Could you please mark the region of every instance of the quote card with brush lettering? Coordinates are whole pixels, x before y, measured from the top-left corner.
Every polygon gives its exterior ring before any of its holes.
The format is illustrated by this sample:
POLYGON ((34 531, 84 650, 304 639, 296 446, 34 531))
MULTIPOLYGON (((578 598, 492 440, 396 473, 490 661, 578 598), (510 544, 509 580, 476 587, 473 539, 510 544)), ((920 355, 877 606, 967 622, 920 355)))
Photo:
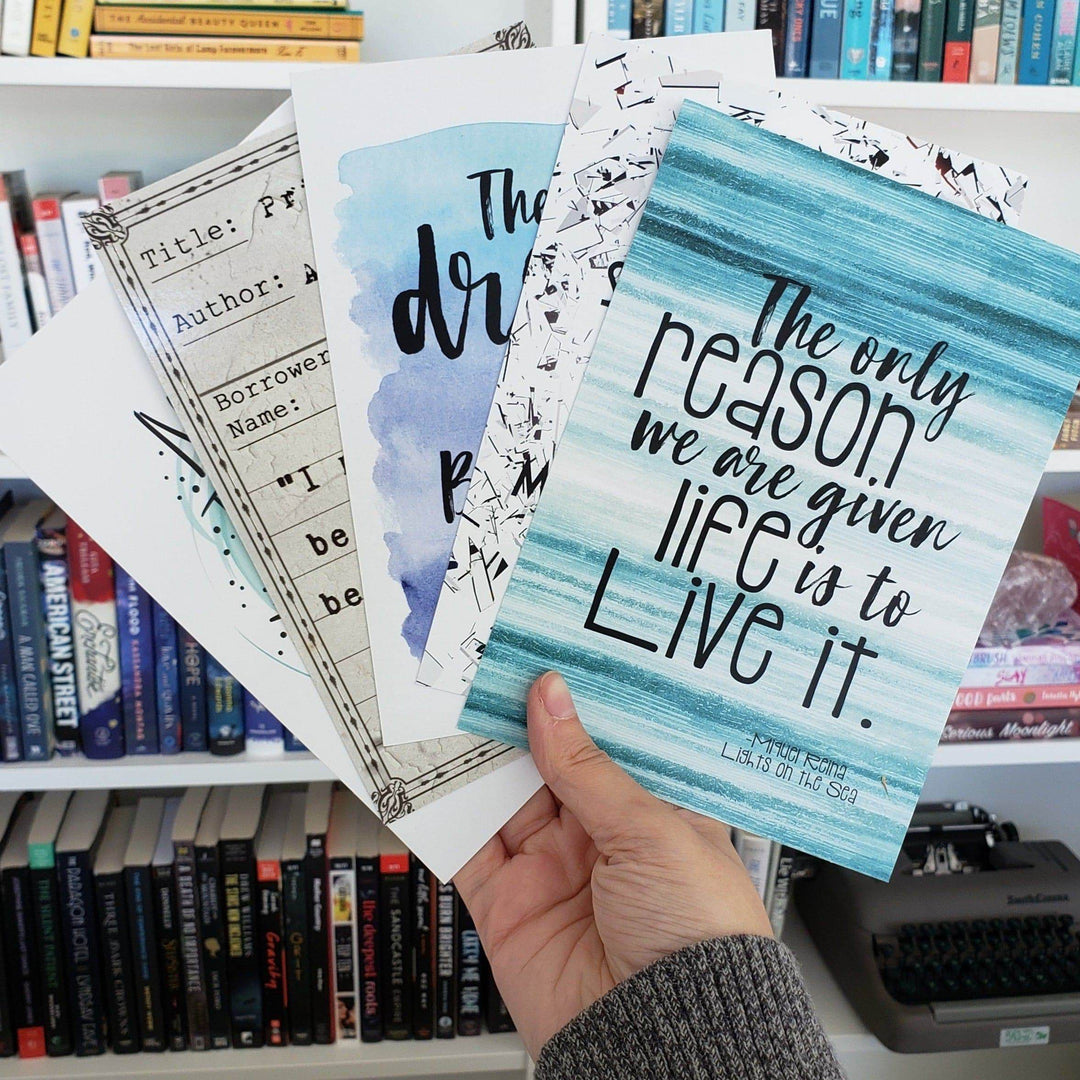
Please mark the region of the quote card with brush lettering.
POLYGON ((530 681, 551 667, 565 672, 585 724, 601 746, 651 790, 663 798, 880 878, 888 877, 970 652, 1056 435, 1080 369, 1080 256, 695 103, 680 113, 549 479, 462 716, 464 730, 523 743, 523 704, 530 681), (994 499, 981 494, 985 476, 995 477, 994 499))

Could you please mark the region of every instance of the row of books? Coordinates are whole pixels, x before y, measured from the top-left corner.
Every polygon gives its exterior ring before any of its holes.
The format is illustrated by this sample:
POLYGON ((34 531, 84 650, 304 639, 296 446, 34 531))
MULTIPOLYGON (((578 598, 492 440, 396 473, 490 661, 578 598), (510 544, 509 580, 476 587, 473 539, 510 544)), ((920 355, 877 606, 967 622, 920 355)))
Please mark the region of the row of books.
POLYGON ((479 1035, 485 1018, 491 1032, 514 1029, 491 978, 472 919, 450 883, 439 882, 352 794, 325 781, 297 791, 254 786, 190 788, 180 795, 123 801, 106 791, 50 792, 34 797, 0 794, 0 887, 4 901, 0 954, 0 1054, 25 1057, 219 1049, 479 1035))
MULTIPOLYGON (((81 216, 104 203, 131 193, 143 184, 140 171, 113 171, 99 178, 97 193, 50 192, 30 197, 24 170, 0 172, 0 361, 21 346, 78 292, 86 288, 101 272, 99 257, 81 225, 81 216)), ((4 4, 5 19, 10 4, 4 4)))
POLYGON ((101 759, 132 755, 202 751, 228 756, 246 749, 254 755, 271 756, 305 748, 249 693, 75 523, 44 499, 16 506, 9 492, 0 495, 0 762, 45 761, 55 753, 101 759))
POLYGON ((731 842, 744 865, 765 907, 775 938, 781 938, 789 904, 792 882, 813 876, 817 860, 792 848, 741 829, 733 829, 731 842))
POLYGON ((346 7, 345 0, 311 0, 306 4, 277 4, 272 0, 259 0, 250 4, 237 0, 219 5, 213 0, 197 0, 201 6, 165 1, 165 7, 118 4, 95 5, 95 0, 6 0, 0 7, 0 52, 12 56, 168 59, 180 58, 273 60, 358 61, 359 43, 363 37, 363 14, 334 11, 346 7))
POLYGON ((792 77, 1049 85, 1080 84, 1080 63, 1077 59, 1078 6, 1075 0, 713 0, 608 0, 608 31, 615 35, 635 38, 700 32, 766 29, 772 33, 777 74, 792 77))

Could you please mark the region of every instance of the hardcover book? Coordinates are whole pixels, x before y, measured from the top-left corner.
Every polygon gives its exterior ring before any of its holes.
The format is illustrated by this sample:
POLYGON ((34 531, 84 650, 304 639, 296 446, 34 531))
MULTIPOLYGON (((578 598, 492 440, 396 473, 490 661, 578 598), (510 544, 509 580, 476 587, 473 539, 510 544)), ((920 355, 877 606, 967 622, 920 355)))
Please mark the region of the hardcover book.
POLYGON ((307 894, 309 979, 313 1040, 317 1045, 334 1042, 334 1015, 332 1007, 332 964, 330 920, 331 916, 328 895, 328 865, 326 844, 333 790, 332 781, 308 783, 305 795, 304 827, 306 840, 304 867, 307 894))
POLYGON ((118 638, 124 724, 124 747, 127 755, 156 754, 159 750, 153 634, 153 602, 144 589, 118 564, 114 564, 118 638))
POLYGON ((157 602, 152 602, 152 615, 154 647, 155 692, 157 708, 158 743, 160 752, 164 754, 177 754, 182 748, 180 701, 179 649, 176 624, 167 611, 157 602))
POLYGON ((893 59, 894 7, 893 0, 874 0, 872 8, 871 43, 871 66, 870 77, 877 79, 891 79, 893 59))
POLYGON ((245 724, 242 688, 236 679, 211 654, 205 653, 204 662, 207 696, 207 720, 208 746, 212 754, 226 756, 242 752, 245 746, 245 724))
POLYGON ((436 970, 435 1001, 436 1015, 435 1032, 437 1038, 453 1038, 455 1033, 457 988, 456 983, 456 973, 457 927, 456 923, 457 903, 457 893, 453 883, 438 881, 436 889, 435 932, 435 954, 436 970))
MULTIPOLYGON (((6 564, 0 547, 0 759, 6 762, 22 760, 19 708, 19 698, 14 641, 9 610, 6 564)), ((0 523, 11 510, 13 503, 12 493, 7 491, 0 494, 0 523)))
POLYGON ((181 795, 166 798, 156 843, 151 862, 151 883, 161 985, 163 1017, 168 1048, 174 1052, 187 1049, 187 1009, 184 984, 173 838, 176 821, 182 801, 181 795))
POLYGON ((677 122, 541 503, 461 720, 464 729, 524 744, 523 704, 529 683, 550 667, 564 670, 586 724, 600 745, 654 794, 884 880, 889 876, 947 713, 1074 388, 1080 300, 1080 257, 955 205, 689 102, 677 122), (977 532, 968 526, 973 474, 1010 477, 990 507, 980 501, 977 532), (958 311, 955 289, 968 287, 984 314, 976 328, 958 311), (918 284, 896 292, 898 267, 918 284), (703 176, 708 176, 710 198, 697 198, 703 176), (899 698, 892 689, 903 678, 912 688, 899 698), (854 227, 869 212, 875 229, 854 227), (746 379, 728 392, 742 364, 746 379), (963 576, 962 596, 947 585, 963 576))
MULTIPOLYGON (((9 980, 17 986, 19 982, 15 976, 15 965, 11 940, 6 939, 6 927, 0 916, 0 1057, 10 1057, 17 1053, 17 1035, 15 1025, 15 1002, 9 980)), ((0 792, 0 853, 11 834, 19 806, 25 796, 17 792, 0 792)), ((0 870, 0 905, 3 901, 2 874, 0 870)))
MULTIPOLYGON (((692 32, 696 34, 703 33, 716 33, 725 31, 726 7, 726 0, 693 0, 688 6, 692 9, 692 32)), ((752 25, 747 27, 739 29, 752 29, 752 25)), ((609 36, 614 36, 608 28, 609 36)))
POLYGON ((231 1036, 227 975, 226 928, 222 902, 222 869, 218 846, 230 789, 226 787, 214 787, 205 802, 194 844, 195 871, 198 890, 199 931, 202 971, 205 979, 210 1048, 222 1049, 230 1046, 231 1036))
POLYGON ((429 870, 414 854, 410 858, 410 995, 412 1007, 412 1034, 414 1039, 430 1039, 434 1037, 435 1019, 435 963, 433 878, 429 870))
POLYGON ((1021 19, 1022 30, 1017 80, 1019 84, 1046 85, 1049 81, 1053 38, 1053 24, 1055 6, 1052 0, 1023 0, 1021 19))
MULTIPOLYGON (((33 231, 33 219, 24 171, 0 172, 0 334, 5 352, 9 357, 32 336, 34 327, 24 285, 20 241, 22 235, 33 231)), ((3 52, 7 53, 8 20, 15 5, 23 0, 8 0, 3 11, 3 52)))
MULTIPOLYGON (((942 70, 947 10, 947 0, 924 0, 920 32, 918 81, 940 82, 942 78, 942 70)), ((1046 0, 1037 0, 1040 4, 1046 0)))
POLYGON ((844 6, 843 0, 817 0, 813 5, 812 30, 810 40, 809 75, 813 78, 835 79, 840 77, 842 25, 844 6))
POLYGON ((243 691, 243 709, 245 732, 245 746, 250 756, 265 757, 275 757, 284 752, 284 736, 281 723, 246 687, 243 691))
POLYGON ((308 39, 245 37, 241 36, 195 37, 183 35, 115 35, 93 34, 90 39, 89 57, 100 59, 187 59, 205 61, 290 62, 342 63, 360 61, 360 46, 358 41, 315 41, 308 39))
POLYGON ((183 796, 173 826, 172 836, 174 872, 177 901, 178 930, 189 1045, 192 1050, 201 1051, 211 1049, 211 1038, 208 994, 202 952, 201 917, 195 843, 210 789, 204 787, 189 787, 183 796))
MULTIPOLYGON (((296 10, 276 12, 272 10, 245 10, 241 8, 169 7, 126 5, 120 6, 98 6, 93 13, 94 31, 99 34, 143 34, 305 38, 358 41, 363 39, 363 13, 342 14, 296 10)), ((66 0, 69 5, 78 0, 66 0)))
POLYGON ((1022 0, 1003 0, 996 79, 997 84, 1011 85, 1017 83, 1017 72, 1020 47, 1022 0))
POLYGON ((975 0, 947 0, 942 75, 942 82, 969 82, 969 77, 975 4, 975 0))
POLYGON ((334 792, 327 838, 328 882, 332 962, 331 971, 336 1040, 358 1039, 359 986, 357 876, 357 850, 361 816, 370 814, 346 788, 334 792))
POLYGON ((1076 42, 1079 5, 1077 0, 1057 0, 1054 19, 1054 29, 1051 50, 1049 81, 1051 85, 1071 85, 1076 42))
POLYGON ((52 699, 54 751, 63 755, 73 755, 79 746, 80 712, 76 675, 72 617, 72 607, 67 556, 66 520, 61 512, 56 511, 44 520, 37 529, 36 544, 39 558, 41 598, 43 605, 48 662, 48 673, 52 699))
POLYGON ((25 232, 18 237, 18 245, 22 258, 22 268, 27 296, 29 300, 34 330, 38 330, 46 324, 53 314, 49 298, 45 279, 44 268, 36 235, 32 232, 25 232))
POLYGON ((381 976, 380 965, 380 866, 379 845, 380 825, 377 817, 366 809, 361 817, 356 848, 356 880, 359 969, 358 975, 359 1021, 361 1039, 365 1042, 379 1042, 383 1036, 381 976))
POLYGON ((165 799, 158 796, 144 796, 139 799, 124 857, 124 877, 134 970, 138 1020, 142 1051, 164 1051, 168 1045, 164 1014, 151 868, 165 806, 165 799))
POLYGON ((312 1014, 312 1000, 310 980, 308 896, 304 864, 307 846, 304 824, 306 798, 303 792, 292 793, 281 851, 282 894, 285 932, 285 963, 289 1042, 294 1045, 310 1045, 313 1041, 312 1014))
MULTIPOLYGON (((50 193, 37 196, 32 201, 35 229, 44 271, 50 304, 53 314, 61 310, 75 294, 75 283, 68 248, 61 208, 69 193, 50 193)), ((45 4, 54 4, 58 14, 60 0, 39 0, 38 9, 45 4)))
POLYGON ((873 0, 845 0, 842 33, 842 43, 840 77, 846 79, 869 79, 871 69, 872 25, 873 0))
POLYGON ((918 74, 918 61, 922 0, 896 0, 894 22, 893 58, 892 79, 898 81, 915 81, 918 74))
POLYGON ((941 736, 941 743, 962 742, 980 742, 1004 740, 1037 740, 1080 737, 1080 707, 1056 708, 1016 708, 950 712, 941 736))
POLYGON ((472 915, 458 893, 457 900, 457 967, 456 1032, 458 1036, 480 1036, 483 1012, 482 993, 482 946, 472 915))
POLYGON ((409 960, 410 954, 409 851, 388 829, 382 829, 379 839, 380 880, 381 959, 383 966, 381 990, 384 1034, 387 1039, 398 1040, 410 1038, 412 1033, 412 1016, 410 998, 409 960))
POLYGON ((992 83, 996 81, 1002 17, 1002 0, 975 0, 975 13, 972 40, 969 82, 974 83, 992 83))
MULTIPOLYGON (((63 198, 60 209, 64 228, 64 235, 70 259, 74 289, 76 293, 86 288, 101 272, 100 261, 90 239, 83 228, 82 220, 86 213, 96 210, 101 205, 96 195, 89 194, 72 194, 63 198)), ((66 21, 69 9, 83 0, 66 0, 64 12, 66 21)))
POLYGON ((270 796, 255 845, 256 873, 257 877, 255 907, 262 1003, 266 1045, 284 1046, 288 1038, 288 1020, 285 991, 285 934, 281 874, 282 853, 292 796, 288 791, 278 790, 270 796))
POLYGON ((183 750, 187 752, 205 752, 208 748, 208 703, 204 652, 197 640, 182 627, 178 625, 177 630, 179 652, 180 684, 180 724, 183 750))

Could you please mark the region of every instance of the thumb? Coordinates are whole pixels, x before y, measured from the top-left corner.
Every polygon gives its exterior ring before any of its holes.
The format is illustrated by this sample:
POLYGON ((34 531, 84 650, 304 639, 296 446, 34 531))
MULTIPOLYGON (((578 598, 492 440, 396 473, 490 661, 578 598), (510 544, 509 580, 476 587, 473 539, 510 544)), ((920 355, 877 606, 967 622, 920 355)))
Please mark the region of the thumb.
POLYGON ((580 722, 567 684, 559 672, 548 672, 534 683, 529 693, 527 711, 530 749, 540 773, 555 797, 576 816, 599 850, 604 854, 622 839, 639 838, 650 822, 663 817, 664 805, 648 793, 595 744, 580 722))

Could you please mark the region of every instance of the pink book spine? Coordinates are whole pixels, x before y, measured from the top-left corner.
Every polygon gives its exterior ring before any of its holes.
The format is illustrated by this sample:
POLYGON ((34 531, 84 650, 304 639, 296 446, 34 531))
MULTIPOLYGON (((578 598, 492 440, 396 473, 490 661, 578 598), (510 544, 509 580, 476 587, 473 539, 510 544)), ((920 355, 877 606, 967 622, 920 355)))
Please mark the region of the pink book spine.
POLYGON ((954 700, 953 709, 957 711, 977 711, 989 709, 1020 709, 1080 706, 1080 684, 1056 685, 985 688, 960 688, 954 700))
POLYGON ((98 185, 100 199, 104 203, 118 199, 130 194, 142 185, 142 174, 136 170, 128 172, 111 172, 104 175, 99 179, 98 185))

